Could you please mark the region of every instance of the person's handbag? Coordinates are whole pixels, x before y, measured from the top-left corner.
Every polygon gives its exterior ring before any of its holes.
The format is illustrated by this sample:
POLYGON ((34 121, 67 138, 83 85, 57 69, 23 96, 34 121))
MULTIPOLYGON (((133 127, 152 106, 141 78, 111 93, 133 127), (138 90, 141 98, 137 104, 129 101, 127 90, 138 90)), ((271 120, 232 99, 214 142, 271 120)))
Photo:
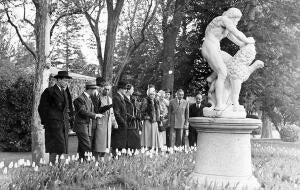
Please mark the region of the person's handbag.
POLYGON ((167 119, 164 119, 162 117, 160 122, 158 122, 158 126, 159 132, 167 131, 166 130, 167 119))
POLYGON ((158 128, 159 132, 162 132, 166 130, 162 123, 163 122, 159 122, 158 128))

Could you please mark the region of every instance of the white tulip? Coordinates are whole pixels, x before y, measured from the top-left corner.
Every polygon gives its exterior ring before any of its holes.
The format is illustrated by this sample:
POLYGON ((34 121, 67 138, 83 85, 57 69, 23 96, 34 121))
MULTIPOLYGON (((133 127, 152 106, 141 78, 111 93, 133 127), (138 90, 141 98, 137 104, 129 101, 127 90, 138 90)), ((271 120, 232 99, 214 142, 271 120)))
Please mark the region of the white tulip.
POLYGON ((38 169, 38 166, 35 166, 34 168, 34 172, 35 170, 37 173, 38 169))
POLYGON ((3 174, 6 175, 8 172, 8 170, 6 166, 3 170, 3 174))
POLYGON ((1 170, 4 166, 4 161, 0 162, 0 168, 1 170))
POLYGON ((9 169, 13 168, 13 162, 10 162, 10 163, 8 167, 9 169))
POLYGON ((30 166, 31 165, 30 160, 27 160, 26 162, 26 166, 30 166))

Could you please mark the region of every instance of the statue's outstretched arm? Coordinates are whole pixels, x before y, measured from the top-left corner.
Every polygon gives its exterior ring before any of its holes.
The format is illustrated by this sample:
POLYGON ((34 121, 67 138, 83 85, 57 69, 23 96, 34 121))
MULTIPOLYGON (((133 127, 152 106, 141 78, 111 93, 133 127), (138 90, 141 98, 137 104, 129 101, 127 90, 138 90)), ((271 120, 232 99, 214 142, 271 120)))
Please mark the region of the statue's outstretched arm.
POLYGON ((233 35, 231 34, 233 33, 229 33, 227 36, 227 38, 235 44, 239 46, 240 47, 242 47, 246 45, 246 43, 240 40, 233 35))
MULTIPOLYGON (((248 38, 240 31, 239 31, 230 19, 226 17, 222 17, 223 24, 224 24, 226 28, 229 32, 231 36, 233 36, 238 40, 240 41, 236 43, 240 43, 238 44, 242 43, 246 43, 247 44, 254 43, 256 42, 252 39, 254 38, 248 38)), ((235 43, 234 40, 233 42, 235 43)))

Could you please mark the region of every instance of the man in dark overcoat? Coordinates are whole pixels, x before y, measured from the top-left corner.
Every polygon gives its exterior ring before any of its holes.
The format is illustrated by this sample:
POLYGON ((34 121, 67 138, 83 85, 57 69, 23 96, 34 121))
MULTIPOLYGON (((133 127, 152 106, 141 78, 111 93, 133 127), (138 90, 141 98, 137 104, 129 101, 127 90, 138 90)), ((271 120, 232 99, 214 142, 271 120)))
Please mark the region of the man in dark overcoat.
POLYGON ((89 81, 86 84, 86 90, 78 97, 74 100, 75 114, 74 129, 73 129, 76 134, 78 138, 78 147, 79 159, 85 159, 85 152, 91 152, 91 147, 92 127, 92 120, 98 118, 100 118, 104 115, 100 114, 96 114, 94 110, 94 106, 92 101, 91 96, 95 96, 98 92, 98 87, 95 82, 89 81))
MULTIPOLYGON (((203 112, 204 104, 202 102, 202 96, 201 94, 197 94, 195 98, 196 99, 196 103, 191 104, 189 108, 189 117, 203 117, 203 112)), ((190 125, 189 126, 189 135, 188 133, 189 145, 192 146, 193 146, 197 144, 197 132, 195 128, 190 125)))
POLYGON ((118 128, 112 128, 111 141, 111 145, 113 154, 115 154, 116 149, 119 149, 126 148, 127 142, 127 132, 128 128, 127 119, 126 113, 127 113, 126 109, 126 105, 124 99, 124 92, 126 87, 126 83, 122 81, 120 81, 117 86, 117 91, 115 95, 113 97, 113 108, 116 121, 118 125, 118 128))
POLYGON ((45 89, 41 96, 40 103, 38 109, 39 114, 41 119, 41 123, 45 129, 45 143, 46 153, 50 154, 49 160, 51 163, 55 163, 56 157, 57 155, 66 154, 68 153, 68 132, 70 127, 70 123, 73 113, 72 98, 68 89, 68 82, 71 77, 69 76, 67 71, 59 71, 57 75, 53 77, 57 80, 55 85, 45 89))

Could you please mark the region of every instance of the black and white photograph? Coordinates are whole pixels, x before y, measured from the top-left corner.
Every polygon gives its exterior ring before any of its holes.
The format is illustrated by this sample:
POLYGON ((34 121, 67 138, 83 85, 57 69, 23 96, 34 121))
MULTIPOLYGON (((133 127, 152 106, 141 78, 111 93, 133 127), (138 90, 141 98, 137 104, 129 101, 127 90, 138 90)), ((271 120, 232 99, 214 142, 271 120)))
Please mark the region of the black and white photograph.
POLYGON ((175 190, 300 190, 300 0, 0 0, 0 190, 175 190))

